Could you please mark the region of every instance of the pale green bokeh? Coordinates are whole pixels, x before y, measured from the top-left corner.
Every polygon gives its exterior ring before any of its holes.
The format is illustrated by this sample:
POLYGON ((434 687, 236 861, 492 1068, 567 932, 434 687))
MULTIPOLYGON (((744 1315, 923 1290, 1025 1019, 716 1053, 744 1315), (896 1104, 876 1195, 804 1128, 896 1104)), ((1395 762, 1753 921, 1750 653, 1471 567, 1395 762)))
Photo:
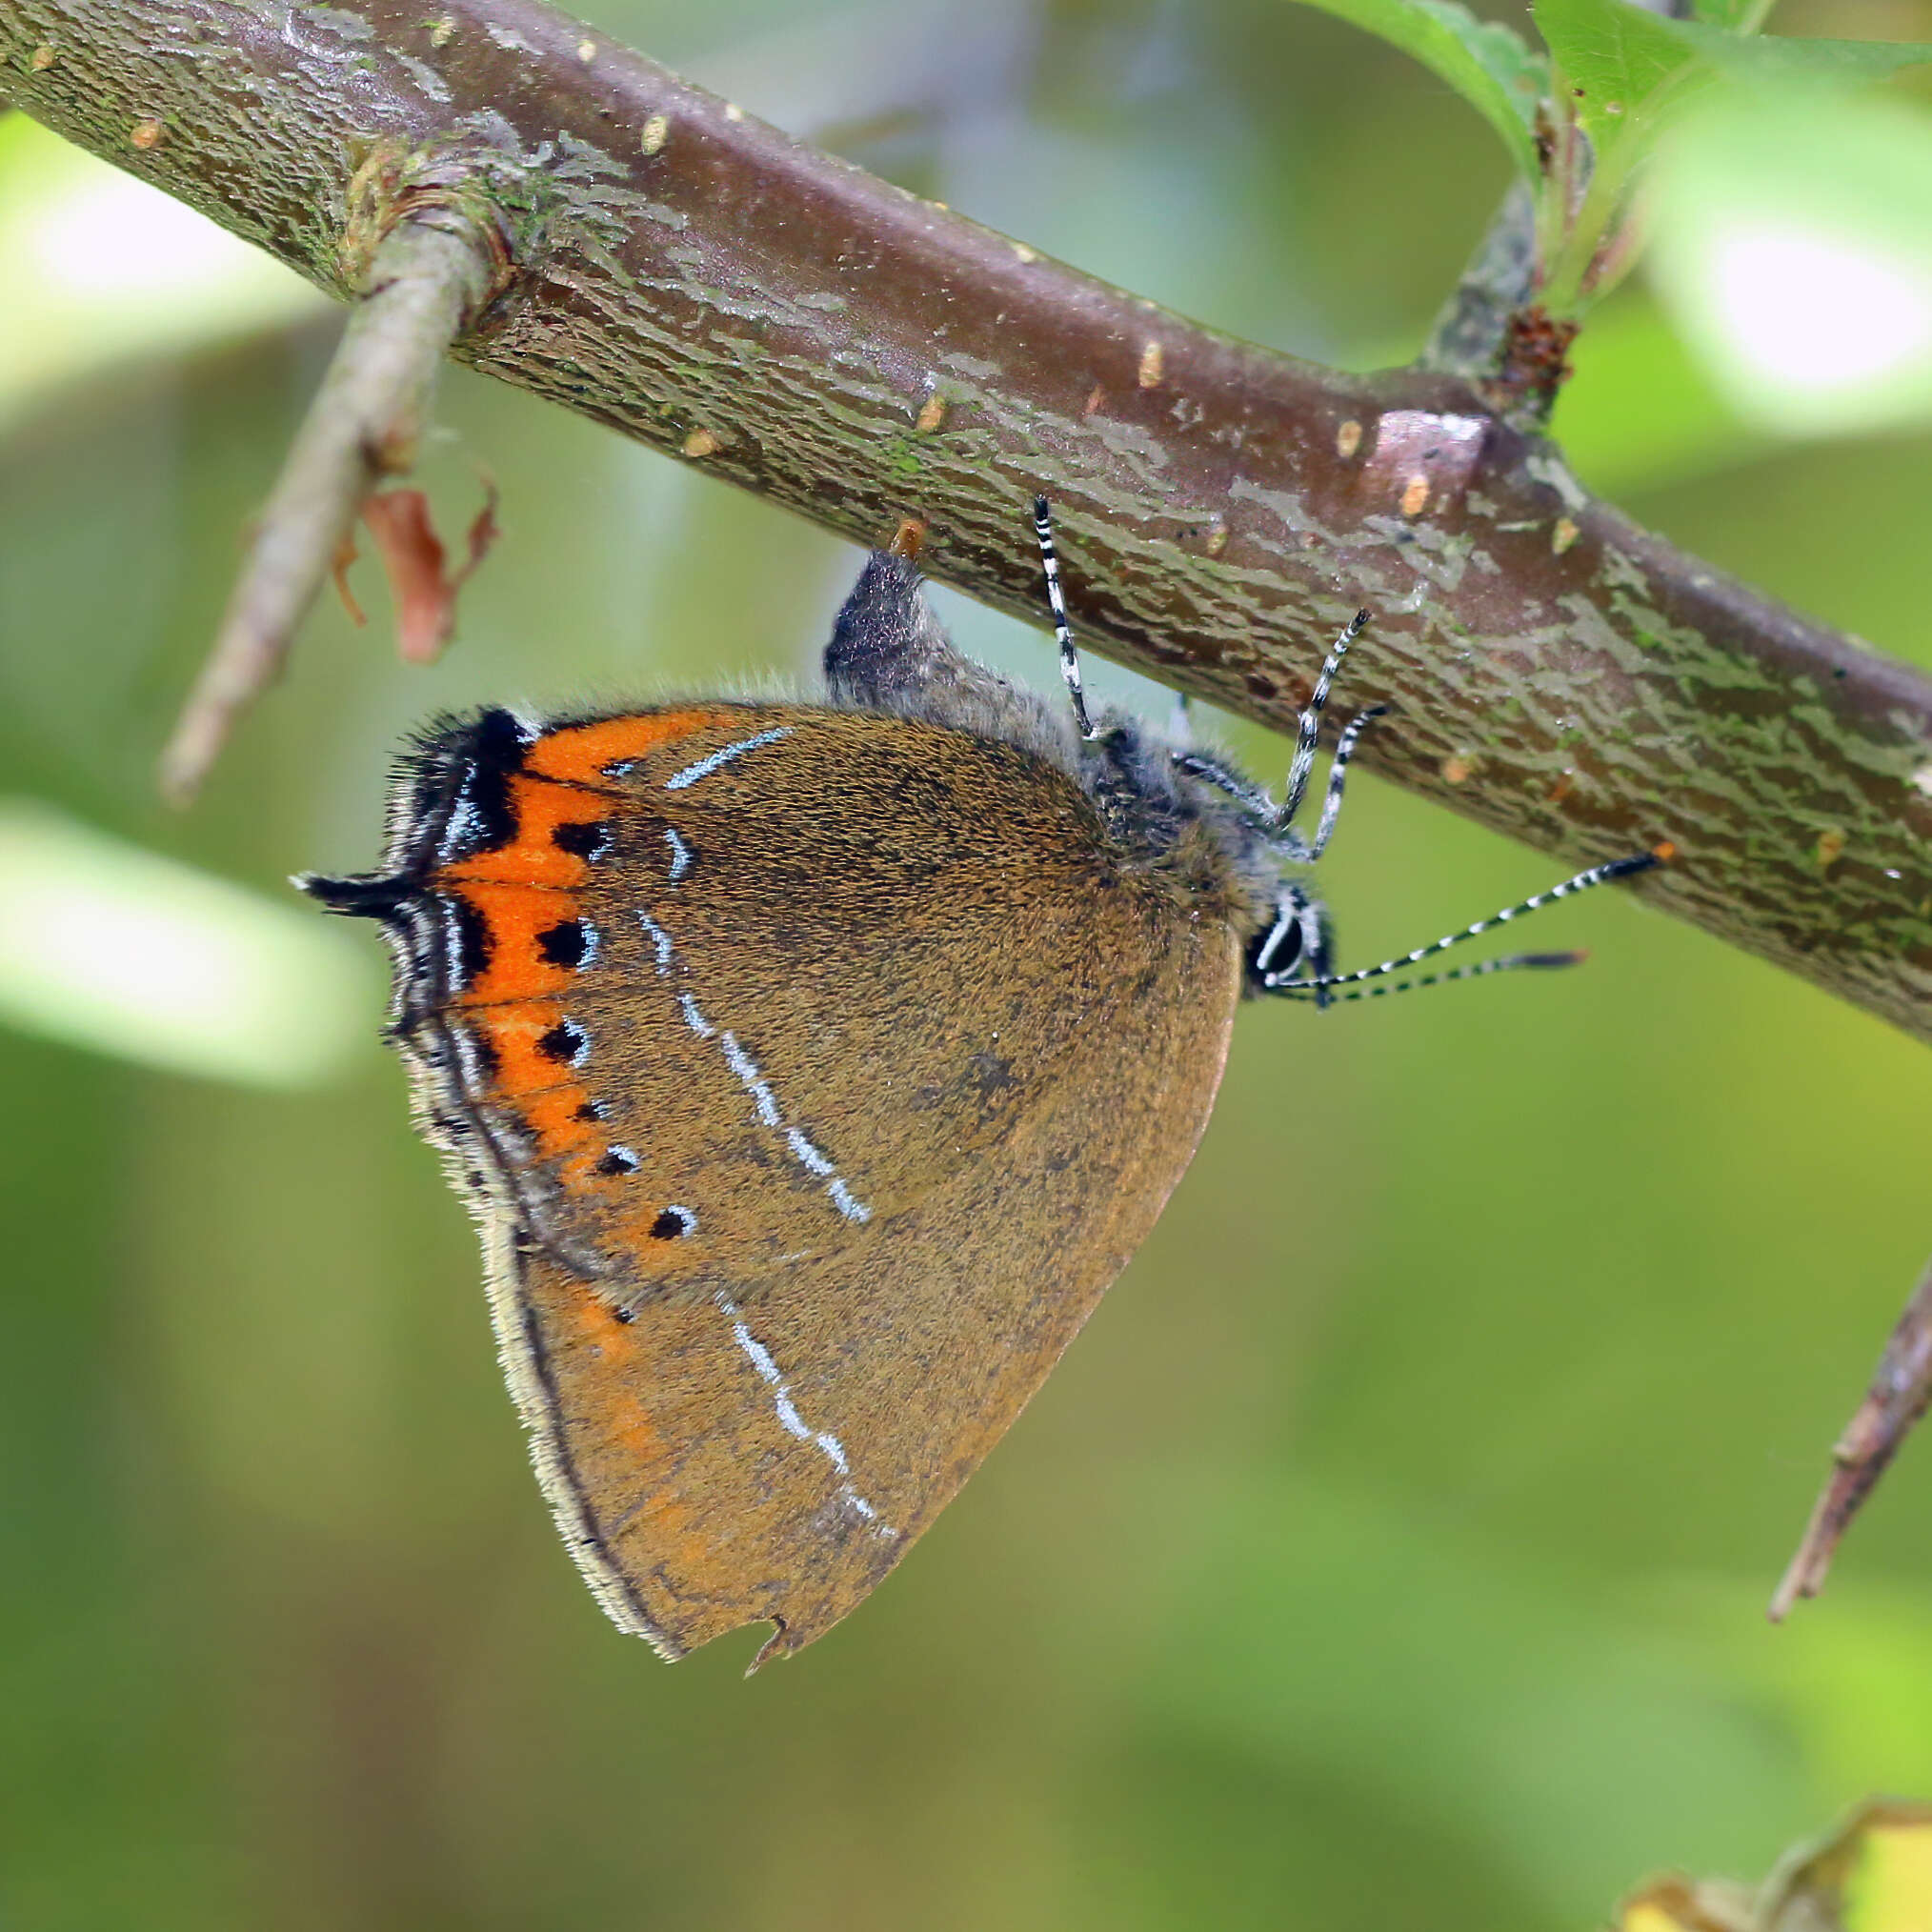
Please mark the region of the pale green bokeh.
POLYGON ((265 1086, 307 1086, 334 1074, 370 1036, 380 1007, 379 982, 364 949, 313 917, 196 869, 94 830, 37 800, 0 797, 0 1021, 148 1066, 265 1086))
POLYGON ((326 312, 328 299, 293 272, 162 192, 50 133, 23 115, 0 113, 0 261, 6 264, 0 319, 0 433, 47 391, 130 360, 213 346, 326 312))
POLYGON ((1716 388, 1741 419, 1761 431, 1788 436, 1852 434, 1920 425, 1932 415, 1932 112, 1897 100, 1830 98, 1795 92, 1787 97, 1725 103, 1700 115, 1670 142, 1658 173, 1650 273, 1654 285, 1716 388))

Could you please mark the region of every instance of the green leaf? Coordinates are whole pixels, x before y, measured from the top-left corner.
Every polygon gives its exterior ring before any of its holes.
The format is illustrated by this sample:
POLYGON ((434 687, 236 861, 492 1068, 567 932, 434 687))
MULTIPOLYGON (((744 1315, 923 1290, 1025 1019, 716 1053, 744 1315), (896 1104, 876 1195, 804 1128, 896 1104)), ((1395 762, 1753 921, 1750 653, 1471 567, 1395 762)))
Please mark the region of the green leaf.
POLYGON ((1696 18, 1714 27, 1743 34, 1758 32, 1774 0, 1693 0, 1693 11, 1696 18))
MULTIPOLYGON (((1534 19, 1551 52, 1561 85, 1568 89, 1570 111, 1601 149, 1644 118, 1644 111, 1667 87, 1705 66, 1700 50, 1676 31, 1687 24, 1663 19, 1623 0, 1534 0, 1534 19)), ((1728 42, 1742 37, 1703 27, 1699 30, 1728 42)))
POLYGON ((1385 39, 1411 55, 1464 97, 1496 129, 1526 180, 1536 181, 1540 172, 1532 132, 1537 105, 1549 90, 1547 63, 1510 28, 1479 21, 1454 0, 1304 0, 1385 39))
POLYGON ((1656 23, 1713 66, 1752 84, 1786 84, 1809 81, 1842 86, 1884 79, 1902 69, 1932 62, 1932 44, 1740 34, 1697 21, 1660 20, 1656 23))
POLYGON ((1535 0, 1534 16, 1562 80, 1571 90, 1572 111, 1600 146, 1625 135, 1632 126, 1649 122, 1668 92, 1671 109, 1682 107, 1721 74, 1753 87, 1809 81, 1840 86, 1882 79, 1905 67, 1932 62, 1932 45, 1767 36, 1735 30, 1754 24, 1751 0, 1704 0, 1704 18, 1680 21, 1650 13, 1625 0, 1535 0))

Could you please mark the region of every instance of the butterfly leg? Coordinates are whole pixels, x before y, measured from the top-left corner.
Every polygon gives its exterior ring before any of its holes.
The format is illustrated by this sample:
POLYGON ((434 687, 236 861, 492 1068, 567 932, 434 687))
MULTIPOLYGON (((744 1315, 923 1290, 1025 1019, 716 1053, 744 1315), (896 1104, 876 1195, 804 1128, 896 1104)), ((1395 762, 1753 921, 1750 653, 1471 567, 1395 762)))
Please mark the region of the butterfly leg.
POLYGON ((1219 761, 1201 754, 1181 750, 1171 754, 1173 767, 1223 793, 1250 814, 1264 821, 1272 822, 1277 810, 1268 795, 1243 775, 1219 761))
POLYGON ((1376 719, 1388 714, 1392 707, 1385 704, 1371 707, 1357 714, 1344 729, 1334 755, 1324 805, 1315 836, 1306 851, 1306 862, 1313 863, 1321 856, 1335 830, 1342 801, 1346 770, 1359 737, 1368 725, 1376 719))
POLYGON ((1297 746, 1291 766, 1286 794, 1276 822, 1278 830, 1284 830, 1293 822, 1304 799, 1316 754, 1320 715, 1349 648, 1368 621, 1368 611, 1358 609, 1338 635, 1324 661, 1310 699, 1300 714, 1297 746))
POLYGON ((1067 685, 1079 735, 1084 740, 1094 740, 1098 735, 1091 723, 1085 703, 1079 661, 1063 597, 1047 498, 1040 494, 1034 499, 1035 529, 1042 561, 1047 596, 1054 621, 1063 677, 1067 685))
POLYGON ((922 592, 922 578, 911 559, 889 551, 870 553, 855 585, 838 613, 823 660, 827 682, 835 701, 870 709, 892 710, 913 705, 931 692, 985 677, 954 649, 922 592))

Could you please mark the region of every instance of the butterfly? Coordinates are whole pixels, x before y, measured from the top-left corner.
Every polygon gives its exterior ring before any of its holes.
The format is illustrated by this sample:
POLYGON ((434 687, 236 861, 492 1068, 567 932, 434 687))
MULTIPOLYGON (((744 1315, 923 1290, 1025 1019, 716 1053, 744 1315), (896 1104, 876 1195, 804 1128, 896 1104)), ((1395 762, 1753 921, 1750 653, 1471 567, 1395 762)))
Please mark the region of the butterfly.
POLYGON ((1338 974, 1327 915, 1308 877, 1337 826, 1350 756, 1378 706, 1341 731, 1314 834, 1299 832, 1326 702, 1366 613, 1342 627, 1304 712, 1280 802, 1229 763, 1085 699, 1045 500, 1034 521, 1069 701, 1056 706, 957 654, 926 604, 909 536, 869 556, 833 629, 819 703, 707 700, 535 720, 500 708, 432 723, 399 762, 382 866, 367 875, 298 879, 327 909, 378 920, 395 958, 391 1036, 410 1069, 419 1122, 478 1221, 499 1354, 562 1538, 611 1619, 673 1658, 747 1622, 775 1626, 757 1660, 796 1650, 832 1628, 893 1568, 1003 1435, 1151 1228, 1198 1144, 1221 1077, 1237 1004, 1254 995, 1327 1004, 1445 979, 1575 962, 1577 954, 1518 955, 1407 980, 1393 976, 1523 912, 1656 863, 1649 855, 1610 862, 1396 961, 1338 974))

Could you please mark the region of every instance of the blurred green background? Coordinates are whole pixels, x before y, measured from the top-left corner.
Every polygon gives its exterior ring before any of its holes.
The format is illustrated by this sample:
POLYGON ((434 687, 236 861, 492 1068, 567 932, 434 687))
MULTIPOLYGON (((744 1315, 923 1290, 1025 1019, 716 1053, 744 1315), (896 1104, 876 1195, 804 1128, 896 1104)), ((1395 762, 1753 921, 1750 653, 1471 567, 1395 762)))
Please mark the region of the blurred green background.
MULTIPOLYGON (((425 713, 488 698, 571 702, 808 674, 857 554, 784 514, 514 392, 452 370, 426 473, 449 532, 496 476, 506 535, 465 598, 461 640, 433 671, 395 662, 372 565, 358 570, 370 630, 327 608, 189 816, 153 803, 152 759, 217 619, 243 531, 323 366, 338 318, 288 277, 243 262, 16 118, 0 145, 0 1159, 9 1257, 0 1406, 0 1923, 26 1928, 960 1927, 1587 1928, 1655 1867, 1749 1875, 1868 1790, 1932 1794, 1932 1462, 1908 1449, 1819 1602, 1773 1631, 1761 1611, 1889 1324, 1932 1244, 1924 1142, 1932 1060, 1875 1021, 1612 895, 1550 916, 1542 941, 1594 950, 1583 974, 1488 983, 1376 1008, 1243 1010, 1219 1112, 1164 1221, 1011 1438, 876 1598, 803 1657, 741 1682, 754 1632, 669 1668, 607 1625, 553 1538, 492 1357, 472 1230, 408 1123, 401 1069, 377 1043, 385 980, 376 938, 310 917, 283 877, 372 859, 391 750, 425 713), (176 945, 177 997, 158 1014, 89 962, 176 945)), ((1491 133, 1422 70, 1329 18, 1270 1, 1086 0, 866 9, 613 0, 591 18, 760 113, 1115 281, 1290 352, 1359 367, 1412 354, 1505 183, 1491 133)), ((1784 599, 1925 664, 1926 431, 1752 413, 1639 276, 1583 339, 1562 421, 1579 472, 1678 541, 1784 599)), ((1548 882, 1558 867, 1361 776, 1324 879, 1351 964, 1403 948, 1548 882)), ((1932 6, 1818 0, 1779 16, 1790 30, 1932 39, 1932 6)), ((943 597, 970 647, 1051 687, 1045 638, 943 597)), ((1233 724, 1229 742, 1278 781, 1284 744, 1233 724)))

